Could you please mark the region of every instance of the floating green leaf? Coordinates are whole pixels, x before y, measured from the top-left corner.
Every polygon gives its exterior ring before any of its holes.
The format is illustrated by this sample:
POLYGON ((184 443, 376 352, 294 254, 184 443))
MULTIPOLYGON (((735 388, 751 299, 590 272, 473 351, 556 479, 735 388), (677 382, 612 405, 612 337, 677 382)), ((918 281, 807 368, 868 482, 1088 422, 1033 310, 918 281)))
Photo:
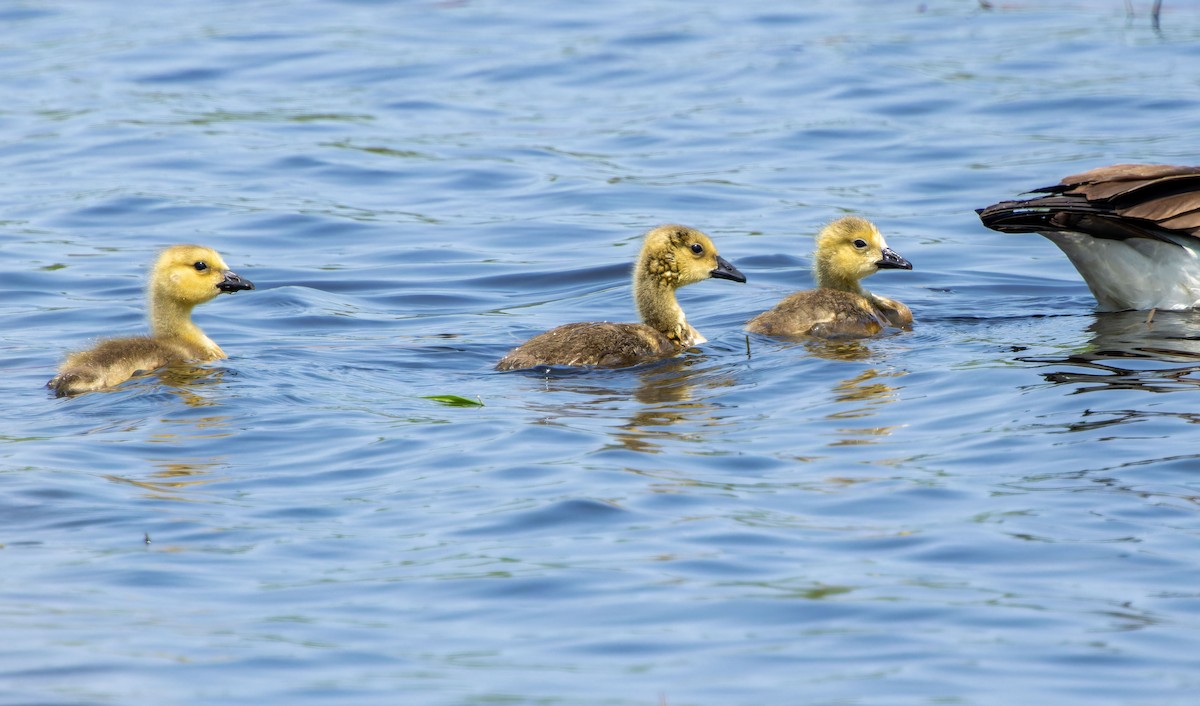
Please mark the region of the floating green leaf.
POLYGON ((421 396, 425 399, 429 399, 448 406, 461 407, 480 407, 485 405, 480 398, 470 399, 455 395, 431 395, 429 396, 421 396))

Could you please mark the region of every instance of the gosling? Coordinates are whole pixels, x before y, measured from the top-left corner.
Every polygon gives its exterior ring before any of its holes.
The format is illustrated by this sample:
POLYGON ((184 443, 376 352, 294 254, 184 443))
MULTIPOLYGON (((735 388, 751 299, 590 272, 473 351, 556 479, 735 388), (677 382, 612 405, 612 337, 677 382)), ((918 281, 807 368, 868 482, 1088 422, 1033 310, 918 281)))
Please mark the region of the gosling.
POLYGON ((709 237, 700 231, 680 225, 663 225, 648 232, 633 271, 633 292, 642 323, 619 323, 597 322, 567 324, 538 335, 511 351, 497 363, 496 369, 504 371, 542 366, 581 366, 615 368, 637 365, 676 355, 687 348, 705 342, 705 338, 688 323, 675 295, 676 288, 711 278, 745 282, 745 276, 719 254, 709 237))
POLYGON ((253 284, 230 270, 219 254, 209 248, 193 245, 174 245, 162 251, 150 273, 147 289, 151 335, 147 337, 130 337, 102 341, 92 349, 70 354, 47 385, 60 397, 107 388, 123 382, 139 372, 154 370, 172 363, 191 361, 209 361, 226 358, 225 352, 191 321, 191 312, 195 306, 211 300, 219 294, 254 289, 253 284))
POLYGON ((834 221, 822 229, 816 237, 814 268, 817 289, 798 292, 787 297, 770 310, 760 314, 749 321, 745 329, 751 332, 775 336, 812 336, 826 338, 848 338, 873 336, 888 326, 909 329, 913 320, 910 308, 900 302, 866 291, 859 281, 881 269, 912 269, 912 264, 888 247, 883 236, 871 222, 863 218, 848 216, 834 221))
POLYGON ((1057 185, 1032 190, 1040 195, 1031 199, 1003 201, 976 211, 985 227, 1011 233, 1038 232, 1059 247, 1084 279, 1101 311, 1138 310, 1180 310, 1200 308, 1200 167, 1134 164, 1121 164, 1097 168, 1061 179, 1057 185))

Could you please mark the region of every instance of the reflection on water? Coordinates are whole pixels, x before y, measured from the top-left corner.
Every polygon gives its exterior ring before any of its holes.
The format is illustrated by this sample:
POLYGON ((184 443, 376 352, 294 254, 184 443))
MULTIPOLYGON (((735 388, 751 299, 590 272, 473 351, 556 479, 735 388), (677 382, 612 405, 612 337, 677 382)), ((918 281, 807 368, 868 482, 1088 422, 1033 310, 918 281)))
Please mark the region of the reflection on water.
POLYGON ((1191 424, 1200 423, 1200 413, 1181 412, 1148 411, 1128 409, 1116 410, 1085 410, 1080 414, 1081 420, 1076 422, 1072 422, 1065 425, 1065 430, 1074 432, 1095 430, 1107 427, 1127 424, 1161 418, 1168 418, 1181 420, 1191 424))
POLYGON ((896 378, 904 376, 903 372, 882 373, 872 367, 838 383, 833 389, 836 401, 843 403, 861 403, 853 409, 831 415, 831 418, 848 418, 870 416, 872 407, 895 401, 898 388, 884 382, 882 378, 896 378))
MULTIPOLYGON (((857 361, 868 359, 874 354, 867 344, 870 339, 828 339, 804 336, 800 337, 783 337, 773 338, 755 335, 763 340, 776 342, 783 341, 795 342, 803 346, 811 356, 828 360, 857 361)), ((748 357, 753 357, 758 351, 751 351, 750 343, 751 339, 747 337, 746 341, 748 357)))
POLYGON ((162 369, 156 373, 159 382, 188 406, 193 408, 215 405, 219 403, 198 393, 206 387, 223 385, 227 370, 196 366, 174 365, 162 369))
POLYGON ((159 467, 146 478, 108 474, 102 476, 109 481, 131 485, 147 491, 141 495, 148 499, 183 501, 196 501, 195 497, 187 495, 186 491, 198 486, 213 483, 223 479, 213 476, 213 469, 224 464, 215 460, 195 461, 177 461, 157 460, 153 462, 159 467))
POLYGON ((149 460, 158 468, 145 476, 135 473, 101 475, 107 480, 137 487, 145 491, 141 496, 158 500, 197 501, 196 497, 186 492, 196 487, 224 480, 213 475, 213 468, 227 466, 223 455, 204 458, 178 459, 180 445, 190 441, 231 438, 237 431, 231 424, 229 414, 217 413, 224 399, 222 395, 205 395, 221 388, 227 370, 200 366, 174 365, 156 371, 150 374, 161 389, 184 403, 185 407, 178 408, 170 415, 157 418, 157 424, 166 427, 149 433, 144 441, 165 448, 168 457, 149 460))
POLYGON ((1153 392, 1166 392, 1199 387, 1200 379, 1195 375, 1200 369, 1200 314, 1193 312, 1158 312, 1151 316, 1144 312, 1099 313, 1089 328, 1092 338, 1086 350, 1072 353, 1062 358, 1022 357, 1017 360, 1057 367, 1068 366, 1076 370, 1056 370, 1042 374, 1048 382, 1078 385, 1076 393, 1120 389, 1153 392))
MULTIPOLYGON (((875 416, 878 406, 898 401, 900 388, 887 382, 905 376, 903 371, 881 371, 874 367, 862 370, 855 366, 859 372, 834 384, 830 391, 837 409, 823 416, 829 420, 845 420, 875 416)), ((850 363, 859 363, 872 360, 878 355, 871 345, 874 339, 827 339, 808 337, 798 337, 791 340, 802 346, 808 355, 821 360, 850 363)), ((882 437, 888 436, 900 426, 837 427, 836 431, 840 438, 827 445, 831 446, 844 446, 875 443, 882 437)))
POLYGON ((700 367, 706 360, 702 355, 667 360, 661 365, 639 371, 639 382, 633 397, 642 405, 614 435, 623 446, 632 450, 656 454, 661 448, 651 440, 657 438, 686 438, 667 428, 683 421, 697 423, 701 428, 721 423, 713 416, 716 409, 713 398, 719 396, 719 389, 731 387, 736 383, 728 369, 700 367))
POLYGON ((1088 0, 1062 10, 1024 1, 1015 12, 979 12, 977 3, 783 3, 308 3, 146 3, 133 18, 116 3, 10 3, 2 10, 19 70, 5 72, 5 183, 4 348, 11 391, 0 466, 1 601, 7 608, 0 680, 13 703, 135 702, 149 688, 171 693, 173 706, 206 706, 217 683, 229 703, 388 704, 401 690, 417 703, 795 703, 978 703, 1003 690, 1013 701, 1186 703, 1195 690, 1196 557, 1195 420, 1150 416, 1167 408, 1200 415, 1196 398, 1114 388, 1120 374, 1144 387, 1192 390, 1192 333, 1162 313, 1149 329, 1132 316, 1125 348, 1080 331, 1093 321, 1086 287, 1049 242, 987 232, 970 209, 1100 164, 1195 153, 1197 88, 1187 75, 1200 16, 1175 14, 1164 39, 1123 29, 1119 0, 1088 0), (529 325, 628 316, 627 263, 643 228, 679 217, 711 231, 751 284, 688 288, 684 307, 711 339, 701 353, 635 369, 546 376, 490 373, 490 366, 529 325), (168 239, 209 241, 263 288, 208 315, 237 361, 156 371, 109 392, 56 401, 39 389, 65 349, 141 318, 129 259, 168 239), (922 318, 917 331, 857 341, 774 341, 739 335, 744 321, 793 287, 821 221, 869 208, 922 267, 891 284, 922 318), (1162 621, 1138 640, 1114 631, 1146 614, 1162 621), (424 397, 453 393, 487 406, 450 408, 424 397), (1063 423, 1128 425, 1080 433, 1063 434, 1063 423), (514 301, 540 306, 523 324, 510 315, 514 301), (1050 382, 1040 372, 1094 377, 1050 382), (1029 477, 1047 468, 1078 476, 1029 477))
POLYGON ((104 390, 99 394, 110 394, 119 390, 135 387, 141 390, 157 385, 178 398, 188 406, 194 408, 219 405, 219 399, 211 399, 201 394, 207 388, 218 388, 224 385, 226 375, 229 371, 221 368, 182 364, 176 364, 146 372, 140 372, 129 380, 115 387, 104 390))
MULTIPOLYGON (((723 390, 737 388, 736 372, 727 366, 713 366, 704 355, 687 355, 628 371, 550 376, 544 379, 546 392, 569 392, 571 397, 531 403, 527 406, 539 410, 545 424, 562 424, 564 419, 583 417, 601 419, 623 413, 627 418, 609 433, 622 448, 645 453, 660 453, 669 441, 707 441, 695 431, 728 424, 721 399, 723 390), (630 388, 630 378, 636 374, 636 385, 630 388), (685 427, 687 432, 676 431, 675 426, 685 427)), ((837 437, 828 446, 870 445, 891 434, 902 425, 854 425, 852 420, 868 420, 876 416, 880 407, 900 400, 902 387, 895 383, 907 372, 855 366, 852 376, 835 381, 829 391, 832 410, 821 416, 837 424, 837 437)), ((828 360, 857 361, 873 355, 869 347, 860 342, 810 341, 828 360)))
POLYGON ((810 354, 816 357, 829 360, 856 361, 869 359, 872 354, 871 349, 860 340, 846 340, 804 339, 804 346, 810 354))
MULTIPOLYGON (((885 380, 902 377, 905 373, 897 371, 884 373, 872 368, 837 383, 833 389, 835 402, 849 406, 826 415, 829 420, 842 420, 873 417, 879 406, 898 401, 900 388, 890 384, 885 380)), ((886 437, 901 426, 887 426, 838 427, 837 432, 844 437, 828 444, 832 446, 856 445, 876 443, 881 437, 886 437)))
POLYGON ((719 406, 715 401, 721 389, 734 387, 736 381, 730 369, 711 366, 703 354, 690 354, 635 368, 615 371, 542 370, 544 390, 549 393, 572 393, 570 398, 553 397, 528 403, 527 407, 538 411, 546 424, 561 424, 564 419, 587 417, 602 419, 624 414, 627 418, 613 430, 612 436, 621 446, 638 452, 659 453, 663 441, 688 439, 669 428, 682 421, 703 427, 721 423, 714 415, 719 406))

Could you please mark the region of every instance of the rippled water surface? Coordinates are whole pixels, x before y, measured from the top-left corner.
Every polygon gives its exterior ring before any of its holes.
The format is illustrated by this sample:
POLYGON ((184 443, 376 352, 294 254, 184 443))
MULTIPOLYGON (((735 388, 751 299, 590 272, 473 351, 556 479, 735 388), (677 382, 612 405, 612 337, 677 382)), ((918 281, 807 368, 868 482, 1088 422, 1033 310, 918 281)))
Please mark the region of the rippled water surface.
POLYGON ((1041 237, 992 234, 971 210, 1087 168, 1117 162, 1197 163, 1200 152, 1200 8, 1169 0, 1155 32, 1144 0, 1050 2, 828 2, 354 2, 17 0, 0 8, 1 328, 6 406, 0 457, 0 704, 343 704, 814 705, 1194 704, 1200 689, 1200 315, 1095 314, 1089 292, 1064 257, 1041 237), (749 282, 708 281, 681 291, 681 303, 709 343, 661 365, 579 374, 494 373, 491 365, 519 340, 569 320, 632 320, 628 270, 645 229, 671 221, 704 229, 749 282), (202 306, 196 318, 231 358, 139 377, 111 390, 56 400, 42 387, 64 354, 102 336, 144 331, 143 274, 158 248, 177 241, 207 243, 259 288, 202 306), (879 273, 869 285, 912 306, 915 330, 857 343, 785 342, 741 333, 744 321, 808 282, 812 233, 843 212, 872 217, 915 271, 879 273))

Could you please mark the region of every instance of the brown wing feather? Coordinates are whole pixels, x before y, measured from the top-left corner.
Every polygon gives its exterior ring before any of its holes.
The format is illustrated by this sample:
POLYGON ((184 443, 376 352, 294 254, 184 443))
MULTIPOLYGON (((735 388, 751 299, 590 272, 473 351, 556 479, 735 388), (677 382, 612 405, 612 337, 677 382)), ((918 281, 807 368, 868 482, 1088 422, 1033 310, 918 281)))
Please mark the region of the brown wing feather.
POLYGON ((1168 228, 1187 231, 1195 229, 1200 223, 1200 184, 1197 184, 1197 191, 1166 196, 1141 202, 1118 210, 1119 214, 1126 217, 1148 220, 1168 228))
POLYGON ((1080 188, 1094 187, 1100 189, 1093 195, 1088 193, 1088 198, 1109 198, 1102 193, 1111 190, 1116 193, 1169 177, 1195 175, 1200 174, 1200 167, 1193 167, 1169 165, 1137 164, 1119 164, 1095 168, 1084 172, 1062 178, 1059 187, 1080 188))

